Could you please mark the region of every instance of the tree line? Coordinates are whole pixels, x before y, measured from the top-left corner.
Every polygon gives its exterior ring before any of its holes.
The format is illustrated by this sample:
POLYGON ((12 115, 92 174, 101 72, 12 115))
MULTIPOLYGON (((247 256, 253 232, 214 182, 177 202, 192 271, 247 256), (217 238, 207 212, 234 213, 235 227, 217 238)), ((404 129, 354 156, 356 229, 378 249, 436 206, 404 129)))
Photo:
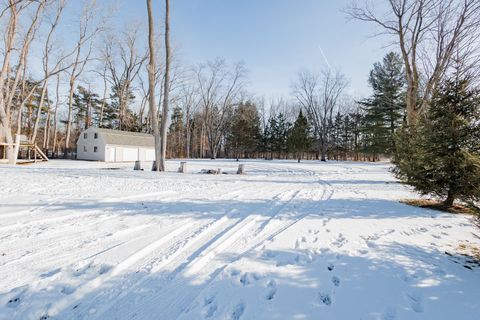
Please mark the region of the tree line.
MULTIPOLYGON (((373 130, 373 118, 366 114, 367 106, 346 96, 347 77, 339 71, 327 70, 317 73, 301 71, 293 82, 290 100, 270 103, 268 107, 262 98, 255 97, 246 90, 247 68, 242 62, 230 63, 220 58, 190 66, 184 65, 170 56, 168 69, 163 56, 167 53, 166 46, 156 34, 165 34, 153 20, 148 29, 150 37, 144 40, 142 26, 133 24, 119 33, 108 24, 115 12, 110 12, 93 0, 74 3, 63 0, 22 1, 4 0, 0 18, 6 35, 1 80, 3 94, 0 100, 0 139, 8 144, 6 153, 11 153, 15 135, 22 134, 52 155, 69 156, 81 131, 92 126, 130 131, 153 133, 158 123, 158 135, 166 138, 164 151, 171 157, 240 157, 287 158, 302 158, 374 160, 391 152, 380 146, 380 133, 373 130), (66 21, 65 13, 76 6, 81 6, 81 14, 77 21, 66 21), (31 72, 35 58, 42 60, 40 72, 31 72), (70 24, 75 26, 73 32, 69 30, 70 41, 60 40, 70 24), (305 120, 302 138, 296 123, 305 120)), ((390 62, 400 69, 398 55, 390 62)), ((377 122, 376 129, 383 126, 377 122)))
MULTIPOLYGON (((146 1, 147 26, 132 23, 119 30, 110 20, 117 13, 93 0, 77 2, 62 0, 3 0, 0 9, 0 24, 4 34, 0 76, 0 139, 8 157, 12 159, 14 136, 21 134, 54 154, 68 155, 81 131, 91 126, 151 133, 155 135, 156 155, 159 170, 164 170, 165 157, 242 157, 374 161, 388 156, 394 160, 397 175, 420 190, 430 193, 433 185, 444 185, 442 190, 435 193, 455 199, 461 193, 452 181, 459 181, 462 174, 470 174, 478 169, 478 146, 472 136, 478 137, 478 106, 475 93, 478 87, 480 53, 480 3, 476 0, 441 1, 435 0, 412 0, 384 1, 384 12, 366 2, 352 1, 345 11, 350 18, 376 25, 379 33, 391 41, 394 50, 373 66, 368 81, 373 93, 367 98, 352 98, 347 95, 348 77, 340 71, 330 68, 317 72, 306 70, 292 76, 292 89, 287 99, 268 103, 247 91, 247 67, 242 63, 232 63, 219 58, 190 66, 182 63, 170 45, 170 1, 164 0, 165 18, 161 25, 156 24, 151 0, 146 1), (447 124, 440 114, 451 115, 450 130, 438 130, 432 123, 447 124), (418 185, 417 171, 430 180, 438 174, 444 174, 443 182, 425 181, 418 185), (475 106, 463 111, 458 108, 444 109, 454 101, 475 106), (76 21, 67 21, 65 12, 73 9, 81 13, 76 21), (435 164, 447 156, 451 158, 440 170, 435 164), (429 136, 450 132, 453 140, 429 136), (448 141, 452 143, 431 148, 437 141, 448 141), (418 171, 420 163, 422 167, 435 167, 429 171, 418 171), (427 164, 427 153, 434 159, 434 163, 427 164), (61 39, 68 32, 68 39, 61 39)), ((472 186, 470 194, 478 193, 478 187, 472 186)))

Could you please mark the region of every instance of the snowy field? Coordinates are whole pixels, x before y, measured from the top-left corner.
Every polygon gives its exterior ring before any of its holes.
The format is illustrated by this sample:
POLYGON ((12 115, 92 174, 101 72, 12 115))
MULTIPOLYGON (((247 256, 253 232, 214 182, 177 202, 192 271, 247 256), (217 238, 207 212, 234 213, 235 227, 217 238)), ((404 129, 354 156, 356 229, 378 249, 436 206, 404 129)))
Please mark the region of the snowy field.
POLYGON ((0 166, 0 320, 93 319, 102 320, 125 319, 351 319, 374 320, 445 319, 480 320, 480 268, 464 254, 480 245, 480 232, 470 217, 411 207, 397 201, 416 196, 392 177, 387 164, 336 163, 268 161, 245 162, 247 175, 224 174, 219 176, 199 174, 199 170, 220 168, 227 173, 235 173, 238 163, 234 161, 188 161, 188 174, 175 174, 179 161, 168 162, 169 173, 133 171, 133 164, 124 165, 74 161, 59 161, 18 167, 0 166))

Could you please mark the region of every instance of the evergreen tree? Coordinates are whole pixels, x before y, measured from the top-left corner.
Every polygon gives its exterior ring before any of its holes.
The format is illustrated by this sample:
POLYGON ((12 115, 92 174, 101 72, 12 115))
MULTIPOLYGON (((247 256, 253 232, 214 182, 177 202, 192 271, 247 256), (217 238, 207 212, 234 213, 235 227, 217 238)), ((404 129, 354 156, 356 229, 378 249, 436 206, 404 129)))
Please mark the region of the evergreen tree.
POLYGON ((397 129, 400 125, 404 116, 405 104, 405 79, 403 65, 398 54, 392 52, 386 55, 382 63, 375 63, 369 77, 369 83, 373 90, 373 96, 361 102, 365 112, 364 125, 363 129, 366 138, 364 151, 373 155, 374 159, 381 154, 391 154, 394 152, 395 144, 394 136, 397 129))
POLYGON ((125 93, 125 97, 120 96, 121 92, 117 86, 112 86, 112 94, 110 95, 111 103, 110 107, 117 112, 117 118, 113 125, 114 129, 119 129, 127 131, 135 131, 140 132, 142 128, 141 129, 139 125, 138 116, 129 108, 130 104, 134 102, 135 98, 133 92, 129 87, 129 92, 125 93), (124 103, 127 105, 122 108, 120 103, 124 103), (122 122, 120 125, 120 118, 122 122))
POLYGON ((288 147, 289 151, 295 153, 299 163, 303 157, 304 152, 308 151, 311 148, 312 142, 310 135, 311 130, 307 118, 303 114, 301 109, 299 114, 293 126, 290 130, 288 137, 288 147))
POLYGON ((340 138, 341 140, 341 144, 342 156, 343 160, 347 160, 348 154, 351 151, 352 147, 352 122, 349 114, 346 114, 343 119, 342 126, 342 130, 340 138))
POLYGON ((102 112, 102 111, 99 111, 98 116, 98 125, 100 128, 104 128, 113 129, 118 128, 118 111, 109 103, 105 101, 103 108, 103 115, 100 118, 100 112, 102 112))
POLYGON ((431 194, 443 198, 445 206, 451 206, 456 199, 467 201, 478 201, 480 197, 480 141, 479 137, 480 125, 480 92, 469 89, 470 81, 457 77, 444 83, 433 98, 427 116, 422 118, 412 127, 403 129, 398 135, 397 144, 397 152, 394 160, 396 167, 394 171, 398 177, 424 195, 431 194))
POLYGON ((248 101, 239 105, 234 112, 233 120, 228 137, 228 146, 234 151, 237 158, 241 156, 251 157, 254 152, 258 151, 259 148, 262 141, 262 136, 260 126, 260 118, 256 105, 248 101))
POLYGON ((370 100, 371 101, 364 101, 361 103, 365 108, 365 113, 363 117, 363 124, 362 129, 364 141, 364 146, 363 151, 368 154, 372 155, 372 159, 374 160, 378 159, 379 155, 388 153, 389 146, 391 146, 389 132, 385 120, 385 113, 374 101, 370 100))
POLYGON ((281 159, 283 153, 285 153, 288 151, 288 147, 287 142, 290 125, 287 121, 285 116, 283 113, 279 113, 276 117, 271 117, 270 128, 270 144, 272 151, 277 153, 281 159))
POLYGON ((77 129, 87 129, 94 125, 98 125, 99 119, 98 117, 99 113, 98 113, 101 103, 98 94, 95 93, 81 86, 78 86, 76 91, 73 96, 73 107, 76 112, 74 117, 77 124, 77 129))
POLYGON ((184 145, 184 135, 185 129, 183 112, 181 108, 177 106, 172 110, 170 126, 168 131, 169 141, 168 149, 169 149, 170 156, 175 157, 183 157, 184 145))
POLYGON ((362 143, 362 136, 361 138, 362 130, 361 130, 363 123, 363 116, 359 111, 355 111, 357 112, 350 113, 349 118, 351 119, 350 124, 351 124, 352 144, 351 150, 353 154, 353 159, 356 161, 360 160, 360 154, 362 143))
POLYGON ((340 155, 342 152, 343 143, 341 139, 341 138, 343 134, 343 123, 344 119, 342 114, 338 111, 333 121, 332 132, 332 136, 331 149, 334 153, 334 157, 332 157, 336 160, 339 160, 340 155))

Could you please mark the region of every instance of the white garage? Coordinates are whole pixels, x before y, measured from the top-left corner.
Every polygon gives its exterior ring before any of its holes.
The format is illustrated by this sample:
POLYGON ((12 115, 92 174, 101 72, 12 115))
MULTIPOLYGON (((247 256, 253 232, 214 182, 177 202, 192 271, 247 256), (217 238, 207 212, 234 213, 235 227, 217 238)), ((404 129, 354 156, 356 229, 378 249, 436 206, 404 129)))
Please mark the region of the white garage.
POLYGON ((80 134, 77 144, 77 159, 84 160, 102 161, 109 162, 132 162, 137 160, 146 161, 154 161, 155 157, 154 140, 153 135, 142 133, 124 131, 91 127, 80 134))

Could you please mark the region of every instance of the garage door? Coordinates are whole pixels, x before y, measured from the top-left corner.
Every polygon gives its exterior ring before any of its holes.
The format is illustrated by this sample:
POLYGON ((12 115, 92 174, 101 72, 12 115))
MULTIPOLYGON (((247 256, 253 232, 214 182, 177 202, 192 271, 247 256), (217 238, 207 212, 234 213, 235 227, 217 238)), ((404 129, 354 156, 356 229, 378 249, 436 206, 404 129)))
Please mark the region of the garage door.
POLYGON ((123 148, 123 161, 134 161, 138 160, 138 149, 136 148, 123 148))
POLYGON ((106 150, 105 161, 110 162, 114 162, 115 160, 115 152, 116 148, 114 147, 106 147, 106 150))
POLYGON ((149 161, 154 161, 155 159, 155 150, 153 149, 146 149, 146 159, 144 160, 149 161))

